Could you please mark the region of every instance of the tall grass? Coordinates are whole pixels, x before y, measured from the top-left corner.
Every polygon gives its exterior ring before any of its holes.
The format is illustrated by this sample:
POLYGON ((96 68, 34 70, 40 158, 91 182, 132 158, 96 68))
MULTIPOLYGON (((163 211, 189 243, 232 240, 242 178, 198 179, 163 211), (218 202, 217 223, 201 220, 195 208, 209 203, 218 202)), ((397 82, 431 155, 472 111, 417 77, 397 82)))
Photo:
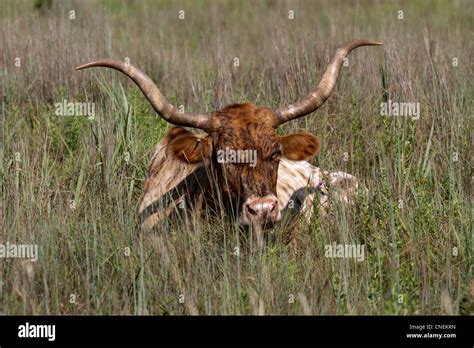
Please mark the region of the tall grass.
POLYGON ((473 70, 473 5, 471 1, 360 1, 52 1, 52 6, 34 10, 33 1, 1 1, 2 43, 0 54, 2 78, 2 232, 0 242, 39 244, 40 260, 0 259, 0 313, 11 314, 465 314, 473 311, 472 250, 472 193, 471 189, 473 70), (116 72, 101 70, 78 72, 73 67, 97 58, 126 59, 149 74, 171 102, 195 111, 210 111, 234 102, 248 101, 272 107, 293 102, 314 87, 335 47, 354 38, 373 38, 384 42, 383 48, 363 47, 350 54, 332 97, 318 112, 282 127, 282 134, 303 129, 321 137, 322 151, 312 163, 326 170, 342 170, 355 175, 367 190, 351 208, 335 203, 332 214, 281 226, 259 251, 249 235, 224 218, 196 220, 193 224, 162 228, 157 234, 144 236, 138 229, 137 208, 152 150, 169 126, 155 115, 135 86, 116 72), (379 104, 387 99, 421 103, 421 119, 380 116, 379 104), (324 246, 333 242, 366 245, 366 261, 325 258, 324 246), (95 102, 96 118, 55 116, 53 104, 64 101, 95 102), (289 233, 296 239, 290 246, 283 241, 289 233), (184 10, 185 19, 179 20, 179 10, 184 10), (71 9, 75 11, 75 19, 69 19, 71 9))

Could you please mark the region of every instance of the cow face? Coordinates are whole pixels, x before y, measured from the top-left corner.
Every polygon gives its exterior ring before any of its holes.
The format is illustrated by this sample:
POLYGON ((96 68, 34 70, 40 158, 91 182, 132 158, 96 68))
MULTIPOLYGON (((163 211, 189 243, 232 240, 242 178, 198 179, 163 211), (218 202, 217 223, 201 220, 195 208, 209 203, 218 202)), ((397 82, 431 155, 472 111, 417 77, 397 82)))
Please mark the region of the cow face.
POLYGON ((293 160, 305 160, 317 153, 320 145, 318 139, 311 134, 299 133, 286 136, 277 136, 275 122, 275 116, 269 108, 259 108, 252 104, 233 104, 212 114, 212 128, 207 137, 203 137, 180 128, 175 128, 171 131, 175 136, 169 145, 173 155, 183 161, 190 163, 197 163, 207 158, 211 159, 224 194, 239 206, 239 215, 241 224, 272 223, 281 219, 276 190, 279 160, 283 157, 293 160))

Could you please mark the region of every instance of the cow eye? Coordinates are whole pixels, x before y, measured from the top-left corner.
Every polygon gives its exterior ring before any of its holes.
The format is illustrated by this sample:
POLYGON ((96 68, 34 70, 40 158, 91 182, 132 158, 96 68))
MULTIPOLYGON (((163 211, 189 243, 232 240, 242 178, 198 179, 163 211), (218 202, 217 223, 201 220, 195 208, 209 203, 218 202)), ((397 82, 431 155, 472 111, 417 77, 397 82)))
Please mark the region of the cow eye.
POLYGON ((273 161, 278 161, 280 159, 281 155, 281 151, 279 150, 277 151, 276 151, 271 155, 270 160, 273 161))

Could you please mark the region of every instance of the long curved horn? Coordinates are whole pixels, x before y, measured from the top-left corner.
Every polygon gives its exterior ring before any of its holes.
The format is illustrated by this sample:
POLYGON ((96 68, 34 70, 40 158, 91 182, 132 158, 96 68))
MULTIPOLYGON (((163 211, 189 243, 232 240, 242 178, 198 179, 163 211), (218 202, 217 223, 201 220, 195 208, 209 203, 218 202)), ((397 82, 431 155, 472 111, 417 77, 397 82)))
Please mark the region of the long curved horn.
POLYGON ((383 43, 372 40, 357 40, 346 43, 338 48, 327 67, 322 79, 316 88, 309 93, 306 97, 293 104, 293 105, 281 107, 273 110, 277 117, 277 125, 280 125, 294 119, 310 114, 321 106, 327 99, 330 95, 336 83, 342 63, 347 54, 354 49, 361 46, 376 46, 383 45, 383 43))
POLYGON ((106 59, 102 59, 76 67, 76 70, 86 69, 92 67, 108 67, 119 71, 126 75, 136 83, 158 114, 164 119, 170 123, 175 125, 191 127, 206 130, 209 125, 209 114, 195 113, 182 113, 178 109, 168 102, 154 83, 147 75, 137 68, 125 62, 106 59))

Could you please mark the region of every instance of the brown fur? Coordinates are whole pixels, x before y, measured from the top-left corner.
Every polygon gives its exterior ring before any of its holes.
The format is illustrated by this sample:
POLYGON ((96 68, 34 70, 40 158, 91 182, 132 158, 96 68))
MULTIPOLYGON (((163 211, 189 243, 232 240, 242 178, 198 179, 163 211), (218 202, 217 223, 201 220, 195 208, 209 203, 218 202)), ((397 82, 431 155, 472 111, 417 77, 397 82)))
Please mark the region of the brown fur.
POLYGON ((172 128, 169 134, 174 135, 174 139, 170 143, 169 149, 172 155, 176 156, 179 159, 184 162, 191 163, 196 163, 200 162, 206 158, 209 158, 212 154, 212 144, 209 137, 205 137, 203 138, 182 128, 172 128))
POLYGON ((320 143, 319 139, 312 135, 307 133, 297 133, 291 135, 279 137, 279 140, 283 147, 283 155, 287 158, 292 160, 299 161, 306 160, 318 153, 320 147, 320 143))

